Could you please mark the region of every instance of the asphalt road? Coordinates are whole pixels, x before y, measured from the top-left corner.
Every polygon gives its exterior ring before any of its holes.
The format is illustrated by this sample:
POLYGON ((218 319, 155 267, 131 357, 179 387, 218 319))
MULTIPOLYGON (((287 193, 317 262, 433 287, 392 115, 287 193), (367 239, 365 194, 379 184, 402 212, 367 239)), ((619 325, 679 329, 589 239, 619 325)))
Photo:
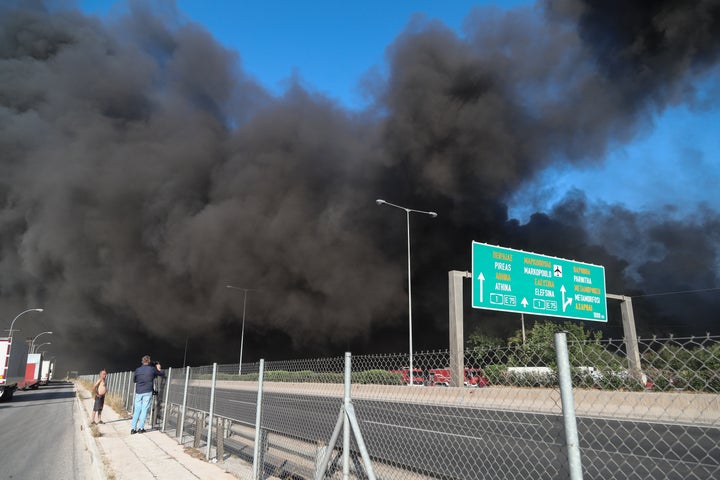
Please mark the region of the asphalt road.
MULTIPOLYGON (((388 464, 428 474, 453 478, 522 479, 553 479, 569 477, 564 444, 564 433, 561 416, 554 415, 380 401, 353 400, 360 425, 371 456, 388 464)), ((608 419, 577 418, 585 479, 699 479, 720 478, 720 429, 716 428, 608 419)), ((341 406, 341 399, 309 396, 268 393, 264 395, 263 428, 314 444, 328 441, 341 406)), ((215 414, 254 424, 256 394, 250 392, 217 389, 215 414)), ((195 398, 209 398, 198 387, 195 398)))
POLYGON ((0 403, 0 479, 70 479, 85 480, 89 479, 90 466, 82 452, 85 447, 75 420, 77 413, 74 389, 72 383, 53 383, 35 390, 15 392, 12 400, 0 403))

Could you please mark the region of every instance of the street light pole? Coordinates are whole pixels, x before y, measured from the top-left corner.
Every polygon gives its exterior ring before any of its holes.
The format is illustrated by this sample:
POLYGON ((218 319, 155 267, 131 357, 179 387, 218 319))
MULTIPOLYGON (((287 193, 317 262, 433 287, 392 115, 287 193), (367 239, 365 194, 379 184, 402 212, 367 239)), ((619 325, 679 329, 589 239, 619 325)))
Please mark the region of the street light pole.
POLYGON ((38 349, 43 346, 47 345, 51 345, 51 342, 46 342, 41 344, 37 346, 36 347, 34 352, 31 353, 37 353, 37 349, 38 349))
POLYGON ((33 311, 41 312, 45 311, 41 308, 34 308, 23 311, 15 317, 11 323, 9 332, 9 336, 10 340, 12 340, 13 332, 13 327, 16 320, 22 315, 33 311))
POLYGON ((53 334, 53 332, 51 331, 45 331, 47 332, 43 332, 35 336, 32 340, 30 346, 30 353, 36 353, 35 350, 35 342, 39 336, 43 335, 44 334, 53 334))
POLYGON ((243 356, 244 336, 245 320, 247 297, 247 293, 251 291, 259 291, 255 289, 242 288, 230 285, 226 285, 226 288, 240 290, 244 292, 243 308, 243 312, 241 332, 241 339, 240 352, 238 373, 239 377, 241 375, 242 361, 243 356))
POLYGON ((410 236, 410 213, 418 213, 427 215, 433 218, 438 217, 436 212, 412 209, 388 202, 382 199, 377 199, 376 204, 380 206, 386 205, 406 211, 407 239, 407 259, 408 281, 408 304, 409 326, 409 386, 413 387, 414 381, 413 358, 412 314, 411 272, 411 259, 410 236))

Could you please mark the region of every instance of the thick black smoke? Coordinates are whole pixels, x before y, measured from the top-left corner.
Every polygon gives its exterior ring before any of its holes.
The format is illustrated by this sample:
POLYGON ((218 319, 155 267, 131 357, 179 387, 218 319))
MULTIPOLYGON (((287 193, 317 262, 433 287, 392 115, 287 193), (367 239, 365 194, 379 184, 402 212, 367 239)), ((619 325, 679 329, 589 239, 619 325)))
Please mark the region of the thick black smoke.
MULTIPOLYGON (((605 265, 609 292, 631 294, 710 288, 718 285, 720 225, 717 209, 708 207, 682 222, 660 212, 646 213, 589 205, 582 192, 574 192, 548 212, 535 214, 526 225, 508 218, 506 199, 543 169, 558 162, 599 162, 610 149, 649 127, 650 116, 679 101, 692 101, 695 82, 717 72, 718 2, 638 2, 627 16, 614 12, 625 4, 561 1, 505 12, 479 8, 468 17, 463 38, 436 22, 416 18, 388 50, 389 76, 373 86, 374 105, 365 112, 352 112, 293 83, 281 98, 274 97, 242 70, 241 55, 223 48, 199 25, 182 21, 168 4, 131 2, 126 14, 109 25, 75 11, 35 2, 8 2, 0 6, 0 303, 7 319, 27 307, 43 306, 47 311, 18 320, 23 336, 54 330, 52 351, 67 368, 129 368, 147 351, 173 365, 181 364, 187 339, 189 364, 237 361, 243 293, 225 288, 227 284, 260 290, 248 294, 246 360, 353 352, 405 351, 406 347, 405 220, 403 212, 374 206, 375 197, 439 213, 437 220, 412 216, 415 349, 446 348, 447 270, 469 268, 470 241, 477 240, 605 265)), ((705 333, 720 303, 712 293, 667 297, 637 297, 639 333, 705 333)), ((499 331, 515 329, 506 319, 467 311, 469 323, 486 322, 499 331)))

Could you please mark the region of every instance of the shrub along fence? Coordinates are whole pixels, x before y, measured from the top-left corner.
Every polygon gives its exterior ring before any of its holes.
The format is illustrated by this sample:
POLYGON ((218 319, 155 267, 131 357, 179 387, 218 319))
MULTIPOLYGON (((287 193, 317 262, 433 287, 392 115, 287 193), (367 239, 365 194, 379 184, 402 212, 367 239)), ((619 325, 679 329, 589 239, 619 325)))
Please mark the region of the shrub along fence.
MULTIPOLYGON (((639 340, 641 371, 627 369, 624 340, 575 341, 559 333, 552 342, 503 348, 466 350, 464 387, 449 387, 449 352, 424 352, 413 355, 414 372, 408 372, 408 355, 375 355, 290 361, 207 366, 167 369, 167 378, 158 382, 150 423, 181 442, 204 450, 207 459, 222 461, 232 455, 253 464, 253 480, 270 474, 282 478, 373 478, 406 479, 440 478, 537 479, 579 478, 616 479, 720 479, 720 336, 639 340)), ((109 387, 132 409, 132 371, 108 374, 109 387)))

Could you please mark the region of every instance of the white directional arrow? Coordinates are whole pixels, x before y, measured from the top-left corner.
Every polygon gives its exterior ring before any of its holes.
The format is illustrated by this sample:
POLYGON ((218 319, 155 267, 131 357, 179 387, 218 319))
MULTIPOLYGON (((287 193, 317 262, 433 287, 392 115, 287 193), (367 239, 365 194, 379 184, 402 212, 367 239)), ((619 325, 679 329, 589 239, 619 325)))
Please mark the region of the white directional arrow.
POLYGON ((565 312, 567 307, 572 303, 572 297, 571 297, 566 300, 565 296, 566 292, 565 285, 561 286, 562 298, 562 308, 563 312, 565 312))
POLYGON ((526 308, 527 308, 528 303, 529 303, 526 299, 524 296, 521 302, 521 303, 525 309, 526 308))
POLYGON ((478 279, 480 284, 480 303, 484 303, 484 282, 485 278, 482 272, 478 275, 478 279))

